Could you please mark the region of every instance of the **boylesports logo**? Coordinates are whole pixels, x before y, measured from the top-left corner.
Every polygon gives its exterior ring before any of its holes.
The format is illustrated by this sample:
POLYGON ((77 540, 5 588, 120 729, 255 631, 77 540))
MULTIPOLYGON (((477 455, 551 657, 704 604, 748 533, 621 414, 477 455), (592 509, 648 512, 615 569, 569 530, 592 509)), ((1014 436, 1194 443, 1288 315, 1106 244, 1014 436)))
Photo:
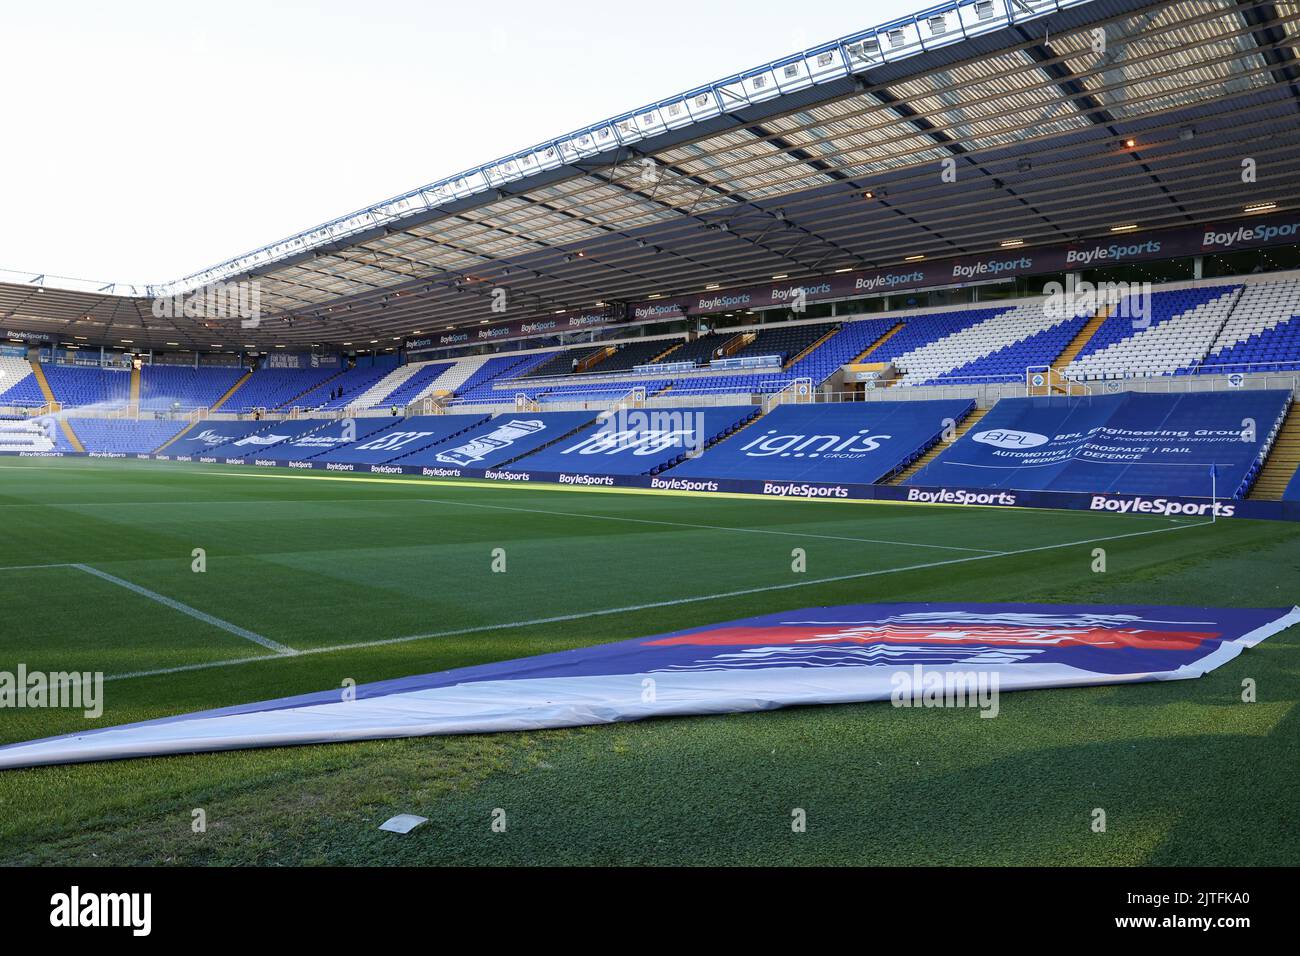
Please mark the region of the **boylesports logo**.
POLYGON ((1015 495, 1007 492, 975 492, 963 490, 952 490, 945 488, 930 490, 915 488, 909 488, 906 500, 910 502, 933 504, 982 505, 1014 506, 1017 500, 1015 495))
POLYGON ((820 485, 764 482, 761 494, 782 497, 815 498, 848 498, 850 494, 849 489, 843 486, 835 485, 820 485))
POLYGON ((1219 501, 1211 502, 1183 502, 1162 498, 1114 498, 1102 495, 1093 495, 1088 508, 1095 511, 1108 511, 1123 514, 1135 513, 1168 516, 1176 515, 1230 517, 1236 513, 1235 504, 1219 501))

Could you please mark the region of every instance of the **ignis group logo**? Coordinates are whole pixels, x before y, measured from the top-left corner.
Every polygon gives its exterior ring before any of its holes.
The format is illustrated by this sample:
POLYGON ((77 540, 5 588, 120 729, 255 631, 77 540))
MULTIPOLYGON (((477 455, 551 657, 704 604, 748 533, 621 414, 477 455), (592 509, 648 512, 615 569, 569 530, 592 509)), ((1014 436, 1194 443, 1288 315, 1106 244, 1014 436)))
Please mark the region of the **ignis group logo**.
POLYGON ((1209 231, 1204 234, 1202 244, 1203 249, 1228 248, 1247 243, 1267 243, 1282 239, 1293 239, 1300 235, 1300 222, 1291 222, 1278 224, 1262 224, 1251 227, 1239 227, 1234 230, 1221 232, 1209 231))
POLYGON ((835 460, 853 460, 860 459, 881 447, 881 443, 894 437, 886 434, 872 435, 869 429, 862 429, 847 437, 839 434, 823 434, 781 433, 774 429, 770 430, 740 448, 747 457, 756 458, 778 457, 787 458, 819 458, 835 460))
POLYGON ((1103 309, 1108 309, 1110 315, 1130 319, 1135 327, 1140 329, 1150 327, 1153 311, 1153 285, 1148 282, 1111 282, 1095 283, 1077 280, 1075 274, 1070 274, 1065 284, 1053 281, 1044 285, 1044 312, 1047 317, 1058 320, 1095 315, 1103 309))
POLYGON ((257 328, 260 324, 261 314, 261 294, 260 281, 250 280, 237 282, 221 282, 205 285, 188 293, 156 298, 152 301, 151 310, 154 318, 239 319, 242 328, 257 328))
POLYGON ((666 409, 645 410, 637 409, 623 409, 606 416, 591 434, 561 452, 565 455, 593 456, 597 455, 612 456, 628 452, 636 456, 658 455, 673 449, 679 449, 690 459, 702 453, 706 439, 704 414, 666 409))
POLYGON ((1049 442, 1048 436, 1036 433, 1007 429, 992 429, 978 432, 972 435, 973 440, 980 443, 1006 449, 1024 449, 1036 447, 1049 442))
POLYGON ((74 884, 67 893, 56 893, 51 898, 50 926, 57 928, 130 928, 134 937, 150 936, 151 924, 152 895, 148 893, 101 893, 83 892, 74 884))
POLYGON ((925 274, 919 270, 908 273, 890 273, 869 277, 860 277, 855 281, 854 289, 858 291, 872 291, 896 287, 896 286, 920 283, 925 281, 925 274))

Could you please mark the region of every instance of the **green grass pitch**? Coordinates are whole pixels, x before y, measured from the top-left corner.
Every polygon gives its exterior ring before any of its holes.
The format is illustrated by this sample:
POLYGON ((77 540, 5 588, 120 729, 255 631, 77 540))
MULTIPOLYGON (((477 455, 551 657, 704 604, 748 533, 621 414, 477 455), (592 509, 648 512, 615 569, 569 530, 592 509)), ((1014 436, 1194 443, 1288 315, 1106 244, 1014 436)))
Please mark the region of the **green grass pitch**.
MULTIPOLYGON (((799 607, 853 602, 938 600, 1289 606, 1300 600, 1300 527, 1283 523, 1174 520, 1148 517, 585 491, 153 463, 3 459, 0 473, 0 668, 102 670, 108 677, 104 715, 90 725, 77 711, 0 709, 0 743, 214 707, 610 641, 799 607), (1095 547, 1106 549, 1106 573, 1091 571, 1095 547), (806 551, 807 571, 792 571, 792 548, 806 551), (506 573, 491 571, 496 548, 505 549, 506 573), (206 552, 206 572, 192 571, 194 548, 206 552)), ((1200 680, 1006 694, 993 721, 966 710, 900 710, 878 703, 645 722, 547 732, 415 739, 200 755, 0 772, 0 862, 91 864, 317 863, 936 864, 1285 864, 1300 858, 1293 806, 1300 784, 1300 628, 1291 628, 1200 680), (375 830, 399 811, 429 816, 431 823, 403 838, 375 830), (1256 681, 1258 702, 1241 702, 1243 679, 1256 681), (1092 832, 1093 809, 1106 810, 1106 832, 1092 832), (794 809, 806 811, 807 832, 792 832, 794 809), (506 832, 492 829, 495 809, 505 810, 506 832), (195 834, 190 821, 201 808, 208 827, 195 834)))

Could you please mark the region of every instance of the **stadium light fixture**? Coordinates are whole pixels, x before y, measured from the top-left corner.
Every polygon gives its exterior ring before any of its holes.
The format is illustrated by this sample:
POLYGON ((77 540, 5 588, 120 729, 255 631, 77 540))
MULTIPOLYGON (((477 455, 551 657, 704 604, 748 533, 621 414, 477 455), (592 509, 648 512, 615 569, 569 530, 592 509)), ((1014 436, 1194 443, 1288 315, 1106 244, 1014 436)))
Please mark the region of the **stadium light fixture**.
POLYGON ((836 274, 846 273, 852 271, 852 267, 844 267, 835 270, 836 274))
POLYGON ((1008 239, 1000 242, 1000 246, 1003 248, 1011 248, 1023 246, 1024 242, 1023 239, 1008 239))
POLYGON ((176 342, 166 342, 165 344, 168 346, 179 347, 180 343, 176 342))
POLYGON ((1117 233, 1134 231, 1138 229, 1138 224, 1124 224, 1122 225, 1118 225, 1111 227, 1110 231, 1113 233, 1117 233))
POLYGON ((771 277, 774 280, 783 280, 789 278, 788 274, 778 274, 771 277))
POLYGON ((657 293, 649 295, 648 299, 658 299, 662 297, 662 293, 657 293))
POLYGON ((1123 142, 1123 144, 1126 148, 1131 149, 1135 148, 1137 144, 1136 140, 1132 138, 1126 138, 1123 142))
POLYGON ((716 283, 712 284, 706 285, 705 290, 710 291, 716 290, 720 288, 720 285, 716 283))
POLYGON ((1265 202, 1246 205, 1243 211, 1249 214, 1271 211, 1277 208, 1277 202, 1265 202))
POLYGON ((907 256, 904 261, 911 262, 915 261, 919 261, 925 259, 925 255, 921 254, 916 254, 918 255, 907 256))

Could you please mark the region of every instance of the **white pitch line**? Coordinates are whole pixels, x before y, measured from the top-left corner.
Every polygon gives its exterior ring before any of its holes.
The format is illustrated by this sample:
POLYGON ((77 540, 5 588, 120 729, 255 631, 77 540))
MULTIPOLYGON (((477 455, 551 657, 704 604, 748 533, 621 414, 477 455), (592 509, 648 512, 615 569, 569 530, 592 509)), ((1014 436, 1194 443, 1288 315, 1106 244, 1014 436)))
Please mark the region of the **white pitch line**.
POLYGON ((0 572, 7 571, 38 569, 55 568, 72 567, 73 565, 69 563, 53 563, 51 564, 37 564, 13 566, 0 567, 0 572))
POLYGON ((294 649, 263 636, 201 611, 190 606, 126 580, 84 564, 70 564, 69 566, 126 589, 198 620, 274 651, 277 655, 288 656, 298 653, 294 649))
MULTIPOLYGON (((1078 541, 1027 548, 1014 551, 976 555, 914 565, 861 572, 809 580, 770 585, 614 608, 596 610, 514 622, 489 624, 443 631, 304 649, 292 652, 294 658, 479 633, 565 622, 686 604, 852 580, 1038 552, 1086 545, 1211 525, 1210 521, 1193 524, 1185 524, 1078 541)), ((275 657, 260 656, 194 664, 108 676, 104 680, 113 680, 157 676, 279 659, 275 657)))
POLYGON ((727 532, 778 535, 792 537, 879 544, 894 546, 971 552, 992 555, 1007 553, 993 550, 880 539, 830 535, 759 528, 743 528, 728 526, 716 526, 651 519, 630 518, 625 516, 578 513, 487 504, 476 502, 420 498, 416 499, 397 499, 458 506, 597 520, 603 520, 727 532))

